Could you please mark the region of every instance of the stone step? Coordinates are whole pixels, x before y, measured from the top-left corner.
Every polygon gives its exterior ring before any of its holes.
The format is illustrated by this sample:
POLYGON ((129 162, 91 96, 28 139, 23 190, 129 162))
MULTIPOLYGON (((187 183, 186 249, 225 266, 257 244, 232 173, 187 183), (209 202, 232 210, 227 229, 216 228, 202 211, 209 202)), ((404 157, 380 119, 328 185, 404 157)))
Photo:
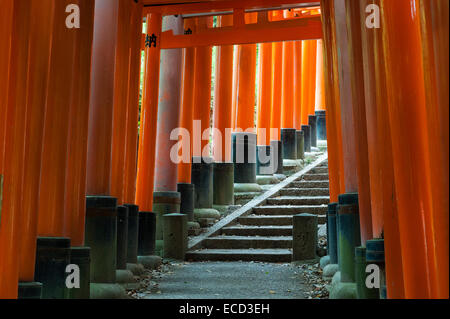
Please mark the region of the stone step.
POLYGON ((269 226, 267 225, 281 226, 292 225, 292 215, 279 215, 275 216, 271 215, 266 216, 264 215, 249 215, 251 216, 246 216, 238 218, 238 222, 242 225, 261 226, 269 226))
POLYGON ((282 196, 274 198, 269 198, 267 201, 267 205, 328 205, 329 203, 329 196, 282 196))
POLYGON ((324 167, 315 167, 311 172, 315 174, 328 174, 328 167, 326 166, 324 167))
POLYGON ((230 226, 222 228, 222 235, 243 236, 292 236, 292 225, 286 226, 250 226, 236 225, 234 226, 230 226))
POLYGON ((302 176, 302 180, 311 181, 328 181, 329 179, 329 178, 328 174, 306 174, 302 176))
POLYGON ((304 213, 323 215, 326 215, 328 209, 328 205, 320 205, 322 206, 314 205, 273 205, 271 206, 259 206, 253 208, 253 213, 257 215, 292 215, 304 213))
POLYGON ((280 195, 283 196, 329 196, 329 189, 327 188, 305 188, 301 189, 297 188, 285 188, 280 191, 280 195))
POLYGON ((219 236, 215 237, 207 238, 204 243, 204 247, 210 249, 251 249, 249 248, 257 249, 280 248, 292 248, 292 236, 226 236, 219 236))
POLYGON ((208 260, 213 261, 250 261, 273 262, 291 262, 292 258, 292 251, 288 249, 205 249, 201 250, 189 251, 186 254, 186 261, 206 261, 208 260))
POLYGON ((289 188, 329 188, 329 182, 327 181, 293 181, 289 186, 289 188))
POLYGON ((245 204, 261 194, 260 192, 245 192, 241 193, 235 193, 234 196, 235 205, 245 205, 245 204))

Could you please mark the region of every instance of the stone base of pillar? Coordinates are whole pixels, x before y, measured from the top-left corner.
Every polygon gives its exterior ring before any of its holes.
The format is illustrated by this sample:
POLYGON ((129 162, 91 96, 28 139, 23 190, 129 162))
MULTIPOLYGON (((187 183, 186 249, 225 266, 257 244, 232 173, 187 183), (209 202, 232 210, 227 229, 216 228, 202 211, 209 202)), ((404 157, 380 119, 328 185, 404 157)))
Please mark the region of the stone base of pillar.
POLYGON ((195 221, 199 223, 201 227, 206 227, 210 226, 220 219, 221 215, 219 211, 213 208, 198 208, 194 209, 194 217, 195 221))
POLYGON ((297 158, 297 146, 296 133, 296 129, 292 128, 285 128, 281 129, 281 139, 283 147, 283 159, 287 159, 296 160, 297 158))
POLYGON ((213 164, 213 207, 217 206, 222 207, 227 206, 234 205, 234 198, 233 194, 234 190, 234 163, 230 162, 218 162, 213 164))
POLYGON ((116 257, 117 263, 117 269, 125 270, 127 261, 128 229, 128 208, 125 206, 118 206, 117 209, 117 253, 116 257))
POLYGON ((255 197, 258 196, 264 191, 260 184, 252 183, 235 183, 234 186, 234 200, 236 205, 244 205, 255 197))
POLYGON ((198 222, 192 221, 188 221, 187 223, 188 231, 188 235, 191 236, 196 236, 200 234, 201 230, 200 224, 198 222))
POLYGON ((302 166, 300 161, 299 160, 285 159, 283 161, 283 169, 284 173, 286 176, 290 176, 296 173, 301 170, 302 166))
POLYGON ((255 183, 234 183, 234 194, 239 193, 256 192, 260 192, 262 191, 261 186, 255 183))
POLYGON ((179 260, 185 260, 185 256, 187 249, 188 242, 187 223, 187 215, 183 214, 167 214, 163 216, 163 228, 164 226, 163 235, 163 239, 164 243, 163 254, 164 258, 179 260))
POLYGON ((335 274, 339 271, 339 265, 337 264, 327 264, 323 269, 323 271, 322 276, 324 280, 331 280, 335 274))
POLYGON ((305 158, 304 149, 304 132, 300 130, 297 130, 296 133, 297 151, 297 159, 303 160, 305 158))
POLYGON ((341 276, 341 282, 355 282, 355 248, 361 245, 359 221, 358 193, 346 193, 338 196, 337 218, 338 232, 338 261, 340 266, 341 276))
POLYGON ((69 299, 89 299, 90 297, 90 250, 92 250, 88 247, 71 247, 71 256, 70 263, 78 266, 80 270, 80 287, 78 288, 69 289, 69 299))
POLYGON ((330 256, 326 255, 322 257, 321 256, 319 263, 320 268, 323 269, 329 264, 330 264, 330 256))
POLYGON ((256 177, 257 183, 258 185, 262 185, 277 184, 280 182, 274 175, 257 175, 256 177))
POLYGON ((70 262, 70 239, 61 237, 37 237, 37 244, 35 281, 42 283, 42 299, 67 299, 69 296, 69 291, 66 286, 66 272, 65 274, 66 267, 70 262))
POLYGON ((315 115, 309 115, 308 118, 308 125, 309 125, 311 129, 310 133, 311 143, 311 147, 317 147, 317 119, 315 115))
POLYGON ((138 245, 139 220, 139 206, 132 204, 124 204, 128 209, 128 222, 127 245, 127 263, 135 264, 137 263, 138 245))
MULTIPOLYGON (((154 255, 156 252, 156 214, 152 212, 139 212, 139 222, 138 245, 138 256, 143 256, 154 255)), ((137 256, 137 263, 139 259, 137 256)))
POLYGON ((177 190, 180 194, 180 212, 187 215, 188 217, 188 221, 193 221, 194 219, 193 213, 194 209, 195 188, 194 184, 186 183, 178 183, 177 186, 177 190))
POLYGON ((115 283, 91 283, 90 288, 90 299, 126 299, 127 297, 125 289, 120 285, 115 283))
POLYGON ((175 213, 179 213, 180 211, 181 196, 179 192, 169 191, 162 192, 158 191, 153 193, 153 210, 156 215, 156 240, 163 240, 163 228, 162 219, 163 215, 168 214, 175 213))
MULTIPOLYGON (((134 276, 139 276, 143 274, 145 270, 144 266, 142 264, 136 263, 127 263, 127 270, 128 270, 132 272, 134 276)), ((137 256, 136 259, 137 261, 137 256)))
POLYGON ((326 111, 324 110, 316 110, 315 113, 317 119, 316 123, 317 129, 317 139, 318 141, 327 139, 326 122, 326 111))
POLYGON ((110 284, 115 284, 116 259, 117 253, 117 199, 109 196, 86 196, 86 219, 85 246, 91 247, 91 265, 90 270, 91 288, 93 283, 110 284))
POLYGON ((333 276, 329 292, 330 292, 329 298, 332 299, 356 299, 356 285, 355 283, 347 282, 341 282, 341 275, 340 271, 337 271, 333 276))
POLYGON ((275 177, 280 181, 282 181, 286 179, 287 177, 286 175, 282 174, 274 174, 275 177))
POLYGON ((41 299, 42 295, 42 284, 38 282, 19 282, 18 287, 18 299, 41 299))
POLYGON ((304 133, 304 153, 311 152, 311 127, 308 125, 303 125, 302 124, 301 129, 304 133))
MULTIPOLYGON (((161 256, 152 255, 148 255, 146 256, 138 256, 138 262, 143 265, 144 268, 147 269, 152 269, 150 270, 156 269, 162 264, 162 260, 161 256)), ((161 245, 162 243, 164 241, 161 241, 161 245)))
POLYGON ((139 287, 139 283, 135 280, 134 275, 130 270, 122 269, 117 269, 116 272, 116 278, 117 284, 121 285, 125 290, 136 289, 139 287))
POLYGON ((367 275, 366 271, 366 267, 369 263, 366 262, 366 248, 361 246, 355 248, 355 271, 356 293, 357 299, 379 299, 379 289, 375 288, 368 288, 366 285, 366 279, 367 275))

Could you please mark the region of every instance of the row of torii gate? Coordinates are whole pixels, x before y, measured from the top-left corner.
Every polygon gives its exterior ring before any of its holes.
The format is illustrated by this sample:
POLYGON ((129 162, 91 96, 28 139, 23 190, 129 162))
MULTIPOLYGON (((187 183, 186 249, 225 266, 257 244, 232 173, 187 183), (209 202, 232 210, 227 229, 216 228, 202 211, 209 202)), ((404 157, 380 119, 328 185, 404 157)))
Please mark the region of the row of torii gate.
MULTIPOLYGON (((211 78, 212 46, 218 46, 215 76, 213 126, 223 133, 226 128, 255 129, 256 43, 260 43, 259 86, 256 120, 256 129, 266 128, 271 134, 258 134, 257 145, 268 145, 281 138, 281 129, 302 129, 316 109, 326 110, 331 202, 350 205, 354 228, 340 235, 353 245, 336 258, 343 280, 354 281, 354 248, 376 238, 381 242, 386 291, 389 298, 448 298, 448 71, 448 0, 322 0, 319 4, 301 0, 200 1, 195 3, 172 4, 148 0, 0 0, 0 38, 5 40, 0 50, 0 101, 0 171, 3 181, 0 227, 0 298, 14 298, 37 278, 52 282, 51 271, 36 262, 36 255, 72 248, 71 255, 80 260, 87 256, 83 246, 90 246, 90 280, 94 283, 114 283, 116 234, 111 232, 117 217, 117 205, 127 205, 129 212, 149 212, 179 205, 179 200, 167 194, 177 192, 177 183, 191 183, 190 163, 176 164, 170 160, 172 128, 183 127, 192 132, 193 120, 201 120, 201 132, 211 126, 211 78), (78 4, 81 20, 80 29, 66 28, 66 6, 78 4), (375 5, 373 19, 379 13, 381 28, 367 28, 367 5, 375 5), (141 51, 145 56, 142 100, 140 104, 141 51), (212 16, 217 16, 217 24, 212 26, 212 16), (142 21, 146 22, 146 32, 142 33, 142 21)), ((53 288, 48 296, 64 294, 64 287, 53 288)), ((222 152, 225 158, 214 158, 215 162, 230 161, 231 154, 222 152)), ((209 140, 202 140, 201 145, 199 156, 209 140)))

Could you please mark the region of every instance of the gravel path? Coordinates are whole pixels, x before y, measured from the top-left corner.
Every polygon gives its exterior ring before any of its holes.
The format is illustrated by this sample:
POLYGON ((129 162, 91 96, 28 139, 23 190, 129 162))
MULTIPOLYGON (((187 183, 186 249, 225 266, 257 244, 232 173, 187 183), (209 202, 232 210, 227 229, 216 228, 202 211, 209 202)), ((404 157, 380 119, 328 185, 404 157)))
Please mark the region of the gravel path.
POLYGON ((141 278, 142 288, 129 294, 133 297, 140 299, 239 299, 245 298, 252 299, 293 299, 326 298, 323 292, 323 285, 320 281, 317 264, 313 265, 297 265, 285 263, 239 262, 176 262, 172 263, 164 263, 160 269, 155 271, 148 271, 145 276, 141 278))

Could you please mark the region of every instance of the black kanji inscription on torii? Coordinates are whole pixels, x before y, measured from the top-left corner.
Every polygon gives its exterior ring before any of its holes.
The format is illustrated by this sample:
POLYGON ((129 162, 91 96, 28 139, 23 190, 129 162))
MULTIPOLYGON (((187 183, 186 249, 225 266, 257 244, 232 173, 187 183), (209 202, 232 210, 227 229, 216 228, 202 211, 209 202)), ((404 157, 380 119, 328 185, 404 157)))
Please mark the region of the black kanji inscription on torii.
POLYGON ((157 38, 155 34, 150 35, 146 35, 145 42, 145 47, 151 47, 153 43, 153 47, 156 47, 156 44, 157 38))
POLYGON ((192 34, 192 30, 189 28, 183 32, 185 33, 183 34, 187 35, 192 34))

